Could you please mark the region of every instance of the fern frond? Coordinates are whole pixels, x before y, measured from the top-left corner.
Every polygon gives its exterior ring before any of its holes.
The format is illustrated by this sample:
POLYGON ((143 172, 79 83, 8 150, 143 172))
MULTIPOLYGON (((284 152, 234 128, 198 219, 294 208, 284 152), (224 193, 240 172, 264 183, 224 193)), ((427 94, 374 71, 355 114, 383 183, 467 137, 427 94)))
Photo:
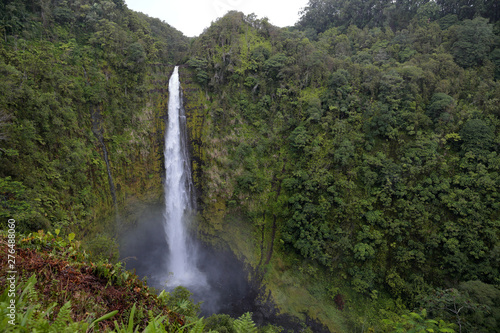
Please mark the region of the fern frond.
POLYGON ((144 333, 161 333, 166 332, 166 329, 164 325, 163 326, 163 321, 168 317, 166 316, 162 316, 158 315, 158 316, 152 319, 150 319, 148 325, 143 332, 144 333))
POLYGON ((237 333, 256 333, 257 329, 251 317, 253 315, 249 312, 247 312, 240 317, 234 321, 233 325, 236 332, 237 333))
POLYGON ((37 281, 36 279, 36 275, 34 273, 26 282, 24 285, 24 288, 18 300, 18 307, 21 303, 23 306, 25 302, 29 302, 31 300, 35 300, 37 297, 37 293, 34 287, 37 281))
POLYGON ((50 332, 56 333, 65 331, 66 327, 68 323, 72 323, 71 312, 71 301, 67 301, 61 308, 55 320, 52 324, 51 327, 50 332))
POLYGON ((203 319, 204 318, 202 318, 197 321, 196 321, 194 325, 189 331, 189 333, 203 333, 203 332, 205 325, 203 319))

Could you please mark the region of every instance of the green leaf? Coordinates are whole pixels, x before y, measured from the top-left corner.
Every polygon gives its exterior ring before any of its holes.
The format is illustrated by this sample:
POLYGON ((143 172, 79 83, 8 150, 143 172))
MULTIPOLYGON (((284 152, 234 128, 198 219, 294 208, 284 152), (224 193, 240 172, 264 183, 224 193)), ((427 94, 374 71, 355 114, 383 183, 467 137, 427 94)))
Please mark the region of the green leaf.
POLYGON ((234 321, 233 325, 236 332, 239 333, 256 333, 257 331, 255 324, 252 319, 252 314, 248 312, 247 312, 240 317, 234 321))
POLYGON ((129 319, 128 325, 127 332, 133 332, 134 316, 136 309, 136 304, 134 303, 133 307, 132 307, 129 319))
POLYGON ((91 327, 92 327, 97 323, 108 319, 114 316, 118 313, 118 310, 116 310, 111 312, 107 314, 106 314, 95 320, 91 323, 91 327))

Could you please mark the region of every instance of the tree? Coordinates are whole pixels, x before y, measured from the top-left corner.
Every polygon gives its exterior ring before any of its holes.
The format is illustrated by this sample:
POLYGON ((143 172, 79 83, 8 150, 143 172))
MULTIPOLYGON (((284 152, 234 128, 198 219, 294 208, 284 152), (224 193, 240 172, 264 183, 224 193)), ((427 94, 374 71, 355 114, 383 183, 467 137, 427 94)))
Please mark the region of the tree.
POLYGON ((9 218, 17 217, 18 215, 27 211, 31 208, 27 200, 26 195, 27 190, 25 186, 20 182, 12 180, 10 176, 5 178, 0 178, 0 217, 6 220, 9 218))
POLYGON ((471 119, 466 122, 462 128, 459 133, 463 141, 462 148, 463 152, 471 152, 477 155, 482 155, 488 153, 492 149, 495 136, 494 132, 494 128, 481 119, 471 119))
POLYGON ((127 58, 129 63, 129 67, 131 71, 135 72, 139 72, 143 70, 147 56, 144 48, 142 44, 138 42, 133 42, 135 43, 130 44, 127 50, 127 58))
POLYGON ((492 22, 497 22, 500 18, 500 6, 498 1, 492 0, 436 0, 437 4, 441 7, 441 12, 442 16, 449 15, 457 15, 460 20, 468 19, 472 19, 479 15, 491 19, 492 22))
POLYGON ((444 318, 448 320, 456 322, 459 328, 459 332, 461 333, 463 329, 470 328, 467 317, 472 313, 488 311, 488 307, 483 304, 480 304, 471 299, 468 294, 454 288, 446 289, 441 289, 437 288, 431 294, 420 296, 420 306, 424 308, 436 317, 444 318))
POLYGON ((442 320, 426 319, 427 313, 425 309, 420 313, 412 312, 408 314, 404 314, 399 321, 387 320, 382 321, 391 328, 391 333, 421 333, 434 332, 451 333, 456 332, 452 329, 453 325, 442 320))
POLYGON ((500 289, 494 285, 488 284, 478 280, 473 281, 461 282, 458 287, 460 291, 468 295, 472 301, 477 303, 484 307, 487 311, 476 311, 469 316, 468 321, 468 325, 471 331, 500 332, 500 289))
POLYGON ((478 17, 473 20, 466 20, 456 29, 455 36, 456 40, 452 46, 452 53, 454 56, 456 63, 465 68, 482 65, 489 55, 493 40, 493 34, 492 25, 484 18, 478 17))
MULTIPOLYGON (((8 139, 7 138, 7 133, 5 132, 5 128, 8 124, 11 117, 10 115, 1 110, 0 111, 0 141, 8 139)), ((1 147, 0 150, 2 150, 1 147)))
POLYGON ((436 120, 443 116, 443 113, 447 112, 452 107, 454 103, 454 99, 450 96, 446 94, 442 93, 435 93, 432 97, 427 108, 427 112, 431 119, 436 120))
POLYGON ((314 29, 317 33, 321 33, 327 30, 335 24, 335 18, 339 16, 340 10, 340 5, 338 1, 332 0, 310 0, 307 7, 306 7, 300 12, 301 16, 297 24, 297 25, 303 29, 309 28, 314 29))
POLYGON ((280 73, 281 69, 285 66, 287 60, 287 56, 281 53, 278 53, 271 57, 267 60, 264 63, 264 69, 267 73, 270 78, 274 79, 278 79, 282 77, 280 73))

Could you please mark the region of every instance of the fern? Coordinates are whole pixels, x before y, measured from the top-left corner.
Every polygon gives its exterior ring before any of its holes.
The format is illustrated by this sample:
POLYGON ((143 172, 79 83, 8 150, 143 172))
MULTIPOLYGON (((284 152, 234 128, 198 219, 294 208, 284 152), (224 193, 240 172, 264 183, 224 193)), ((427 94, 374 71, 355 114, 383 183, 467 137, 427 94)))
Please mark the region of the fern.
POLYGON ((71 301, 67 301, 61 308, 59 312, 57 317, 53 323, 51 327, 50 332, 53 333, 63 332, 68 323, 72 322, 71 315, 71 301))
POLYGON ((251 313, 247 312, 240 317, 234 321, 233 325, 236 332, 237 333, 256 333, 257 329, 251 317, 251 313))
POLYGON ((36 301, 38 298, 37 293, 34 287, 36 283, 36 277, 34 273, 26 282, 22 288, 24 288, 20 295, 17 302, 21 304, 28 303, 31 301, 36 301))
POLYGON ((148 325, 143 332, 144 333, 161 333, 166 332, 166 329, 164 325, 163 326, 163 321, 168 317, 164 316, 160 316, 160 315, 156 317, 149 320, 148 325))
POLYGON ((189 333, 203 333, 203 332, 205 325, 202 317, 201 319, 200 319, 194 323, 194 325, 189 331, 189 333))
POLYGON ((37 299, 36 290, 33 288, 36 283, 36 278, 34 274, 25 282, 20 284, 19 286, 22 290, 21 294, 16 297, 16 306, 17 312, 12 319, 9 307, 11 305, 10 301, 11 297, 8 297, 9 290, 6 288, 0 299, 0 313, 2 316, 0 324, 0 331, 5 332, 14 332, 23 331, 22 328, 27 326, 34 319, 35 312, 41 305, 33 305, 28 307, 29 299, 37 299), (14 320, 14 325, 11 324, 12 320, 14 320))
POLYGON ((0 332, 30 332, 53 333, 67 333, 84 332, 88 329, 88 324, 84 322, 73 322, 71 315, 71 303, 68 302, 62 306, 54 322, 50 322, 50 317, 57 303, 53 303, 47 307, 43 308, 40 304, 32 305, 35 300, 38 300, 38 293, 34 287, 36 283, 36 276, 32 275, 27 281, 19 285, 22 290, 21 294, 16 297, 16 306, 18 310, 14 325, 7 322, 8 305, 11 304, 6 291, 0 296, 0 313, 3 314, 0 324, 0 332))

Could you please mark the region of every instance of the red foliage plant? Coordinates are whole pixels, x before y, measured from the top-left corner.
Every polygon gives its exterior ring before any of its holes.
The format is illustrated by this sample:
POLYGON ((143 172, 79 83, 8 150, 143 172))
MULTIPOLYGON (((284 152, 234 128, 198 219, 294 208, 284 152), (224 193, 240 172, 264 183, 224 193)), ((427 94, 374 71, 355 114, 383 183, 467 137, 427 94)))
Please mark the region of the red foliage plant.
POLYGON ((334 298, 334 301, 336 305, 339 310, 343 310, 345 302, 344 300, 344 296, 341 294, 336 294, 334 298))

